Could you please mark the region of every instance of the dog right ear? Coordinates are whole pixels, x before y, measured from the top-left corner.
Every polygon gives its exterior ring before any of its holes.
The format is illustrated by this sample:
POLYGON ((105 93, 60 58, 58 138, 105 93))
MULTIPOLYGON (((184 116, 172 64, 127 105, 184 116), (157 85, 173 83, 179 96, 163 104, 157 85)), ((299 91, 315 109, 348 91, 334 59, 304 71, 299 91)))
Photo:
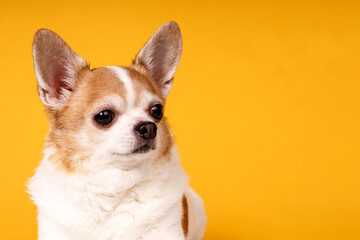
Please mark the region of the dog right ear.
POLYGON ((163 97, 166 98, 171 88, 174 75, 178 66, 182 50, 182 36, 178 24, 172 21, 165 24, 158 29, 146 43, 139 52, 134 60, 133 64, 139 64, 143 66, 148 70, 150 77, 159 88, 163 97))
POLYGON ((89 67, 85 60, 80 57, 55 33, 47 29, 39 29, 35 35, 33 43, 33 57, 35 72, 38 82, 38 90, 40 98, 44 105, 55 108, 60 104, 65 103, 76 86, 76 79, 78 74, 81 69, 89 67))

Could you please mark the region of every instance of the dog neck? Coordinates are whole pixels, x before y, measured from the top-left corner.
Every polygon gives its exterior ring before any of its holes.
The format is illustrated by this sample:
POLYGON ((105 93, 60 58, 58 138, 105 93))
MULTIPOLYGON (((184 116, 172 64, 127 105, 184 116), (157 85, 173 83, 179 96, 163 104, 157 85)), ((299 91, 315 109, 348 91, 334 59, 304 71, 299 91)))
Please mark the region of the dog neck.
MULTIPOLYGON (((141 163, 131 169, 123 168, 118 164, 114 163, 104 164, 96 164, 94 159, 83 159, 80 161, 76 161, 82 163, 77 165, 75 170, 71 171, 67 168, 64 168, 63 162, 65 162, 59 158, 65 156, 61 150, 52 145, 48 144, 44 151, 44 160, 41 167, 46 167, 50 178, 58 178, 62 183, 76 188, 89 189, 97 189, 96 191, 100 194, 116 194, 123 193, 131 189, 137 185, 159 180, 157 177, 166 165, 170 165, 174 169, 181 167, 177 154, 176 148, 173 146, 169 154, 163 155, 156 159, 155 158, 143 159, 141 163)), ((160 174, 164 177, 169 174, 160 174)))

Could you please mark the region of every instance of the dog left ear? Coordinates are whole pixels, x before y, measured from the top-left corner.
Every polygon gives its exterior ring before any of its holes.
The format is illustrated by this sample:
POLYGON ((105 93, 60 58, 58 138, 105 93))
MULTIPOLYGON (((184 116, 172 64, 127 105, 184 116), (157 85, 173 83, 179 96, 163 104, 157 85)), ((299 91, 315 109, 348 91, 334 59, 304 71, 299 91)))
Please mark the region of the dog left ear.
POLYGON ((147 42, 140 51, 137 55, 133 63, 134 64, 139 64, 145 67, 148 71, 151 78, 156 84, 159 88, 164 98, 166 98, 171 88, 173 80, 180 58, 182 51, 182 38, 181 33, 179 27, 176 22, 171 21, 165 24, 159 28, 147 42))
POLYGON ((47 29, 39 29, 35 35, 33 43, 33 57, 36 76, 38 80, 38 90, 40 98, 44 105, 52 108, 56 108, 66 102, 76 86, 77 75, 80 70, 89 67, 85 60, 80 57, 55 33, 47 29))

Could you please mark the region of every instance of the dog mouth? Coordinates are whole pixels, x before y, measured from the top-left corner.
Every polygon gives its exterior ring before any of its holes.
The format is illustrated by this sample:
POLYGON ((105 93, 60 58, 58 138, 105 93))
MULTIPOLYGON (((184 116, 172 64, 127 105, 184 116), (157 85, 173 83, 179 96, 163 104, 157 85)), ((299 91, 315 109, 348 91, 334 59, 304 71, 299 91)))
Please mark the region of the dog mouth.
POLYGON ((152 146, 147 143, 148 144, 145 144, 127 153, 123 153, 113 152, 112 155, 123 156, 129 156, 133 154, 140 154, 149 152, 150 150, 154 150, 157 148, 154 146, 152 146))
POLYGON ((150 151, 151 150, 155 150, 155 147, 150 146, 149 144, 146 144, 132 151, 132 153, 146 153, 150 151))

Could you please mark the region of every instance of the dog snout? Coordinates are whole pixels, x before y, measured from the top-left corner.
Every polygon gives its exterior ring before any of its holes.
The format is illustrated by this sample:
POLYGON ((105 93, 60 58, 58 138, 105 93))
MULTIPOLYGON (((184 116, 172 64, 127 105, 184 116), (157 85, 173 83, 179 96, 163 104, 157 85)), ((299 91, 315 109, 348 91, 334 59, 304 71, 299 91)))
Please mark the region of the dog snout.
POLYGON ((135 126, 135 130, 140 137, 145 140, 150 140, 155 138, 157 133, 157 126, 152 122, 142 122, 135 126))

